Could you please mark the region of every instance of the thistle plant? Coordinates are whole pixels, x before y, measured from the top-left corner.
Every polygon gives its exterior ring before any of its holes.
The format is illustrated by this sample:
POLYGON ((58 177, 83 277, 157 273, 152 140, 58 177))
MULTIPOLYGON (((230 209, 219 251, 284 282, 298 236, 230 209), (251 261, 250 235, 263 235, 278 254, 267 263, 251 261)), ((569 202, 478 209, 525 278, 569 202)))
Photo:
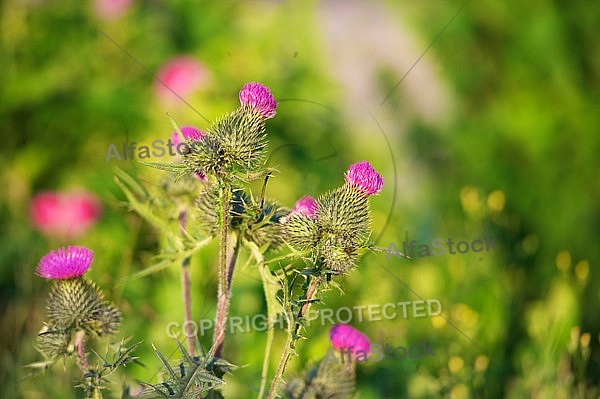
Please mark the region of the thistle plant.
MULTIPOLYGON (((223 376, 236 368, 227 360, 226 329, 232 290, 232 283, 240 253, 245 252, 261 278, 267 310, 267 329, 258 398, 282 396, 290 398, 347 398, 354 392, 354 371, 322 363, 309 369, 303 377, 283 382, 289 359, 297 353, 299 340, 306 337, 305 319, 311 306, 317 306, 324 292, 337 285, 336 280, 355 270, 362 254, 371 249, 369 196, 378 194, 383 189, 383 179, 367 160, 350 165, 340 186, 315 197, 304 195, 291 209, 267 197, 267 182, 277 171, 267 166, 267 122, 276 115, 277 102, 268 88, 254 81, 243 86, 239 93, 240 107, 202 130, 189 126, 180 127, 173 121, 174 130, 172 140, 177 145, 184 144, 188 151, 166 163, 143 163, 164 171, 157 183, 143 186, 123 171, 117 170, 115 180, 127 198, 129 207, 155 226, 160 237, 161 250, 156 263, 137 274, 143 276, 173 265, 181 269, 182 306, 186 325, 192 321, 193 307, 191 301, 191 257, 214 239, 218 247, 215 326, 210 347, 205 350, 190 332, 186 330, 187 344, 178 343, 182 358, 174 362, 167 360, 156 347, 156 353, 167 372, 160 384, 148 384, 141 396, 149 398, 222 398, 223 376), (274 322, 280 315, 287 320, 287 341, 281 351, 276 371, 268 370, 273 355, 274 322), (262 189, 257 193, 250 189, 250 182, 262 180, 262 189)), ((74 330, 101 335, 113 333, 120 314, 104 302, 92 284, 77 280, 59 290, 77 298, 77 310, 87 316, 73 320, 57 315, 53 305, 46 333, 53 340, 44 344, 46 352, 60 354, 74 330)), ((86 261, 90 256, 86 251, 73 253, 86 261)), ((53 291, 49 298, 59 298, 53 291)))
MULTIPOLYGON (((349 355, 347 360, 338 362, 333 353, 329 359, 329 350, 324 359, 314 366, 307 369, 302 376, 292 377, 285 385, 282 396, 287 399, 346 398, 353 398, 355 390, 355 359, 349 355)), ((368 354, 370 347, 370 340, 359 331, 345 324, 337 324, 330 329, 330 340, 333 347, 338 350, 353 347, 357 352, 361 350, 368 354)))
MULTIPOLYGON (((93 252, 86 247, 78 246, 72 246, 52 251, 43 257, 38 265, 37 272, 39 276, 54 281, 47 299, 47 319, 38 335, 38 349, 43 353, 50 364, 61 358, 65 358, 74 355, 83 374, 83 384, 88 398, 101 398, 101 378, 96 378, 112 371, 112 365, 104 361, 100 368, 90 365, 85 345, 90 339, 114 334, 120 325, 121 313, 114 306, 104 299, 103 293, 94 283, 83 277, 93 261, 93 252)), ((118 351, 122 353, 129 353, 121 347, 118 351)))

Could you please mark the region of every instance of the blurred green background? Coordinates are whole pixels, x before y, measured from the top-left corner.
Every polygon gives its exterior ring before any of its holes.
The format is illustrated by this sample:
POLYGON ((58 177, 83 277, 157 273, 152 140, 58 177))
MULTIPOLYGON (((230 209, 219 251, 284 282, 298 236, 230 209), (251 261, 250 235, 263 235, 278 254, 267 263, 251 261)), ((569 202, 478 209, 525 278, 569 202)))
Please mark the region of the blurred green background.
MULTIPOLYGON (((42 358, 33 346, 44 317, 44 301, 50 284, 33 274, 40 258, 50 250, 66 244, 86 245, 96 253, 90 276, 125 315, 120 335, 144 341, 138 352, 145 367, 133 366, 118 377, 108 397, 119 397, 119 385, 151 380, 160 366, 150 343, 169 355, 177 346, 166 334, 167 323, 183 319, 177 266, 135 281, 128 277, 150 265, 160 249, 156 231, 128 209, 113 177, 116 166, 144 181, 164 174, 129 161, 105 160, 110 143, 166 141, 172 130, 167 112, 181 124, 208 128, 208 122, 238 107, 237 92, 248 81, 260 81, 269 87, 280 102, 276 118, 267 122, 273 164, 281 171, 270 183, 267 194, 289 207, 303 194, 315 195, 341 185, 348 164, 367 159, 384 175, 384 192, 373 199, 373 239, 382 247, 410 238, 426 244, 437 237, 471 241, 487 235, 496 239, 498 251, 405 260, 378 254, 367 254, 359 268, 341 282, 345 295, 333 290, 322 298, 328 308, 419 300, 438 299, 447 322, 438 316, 351 323, 377 343, 406 347, 428 339, 436 355, 425 359, 386 360, 357 366, 357 384, 362 398, 597 398, 600 394, 600 275, 595 271, 599 262, 600 199, 600 3, 541 0, 531 3, 497 1, 464 2, 356 1, 220 1, 83 1, 6 0, 0 6, 0 153, 0 285, 1 289, 0 398, 78 398, 83 394, 71 386, 78 376, 70 361, 38 376, 25 366, 42 358), (68 241, 42 234, 32 225, 29 208, 33 196, 45 190, 66 191, 77 188, 92 192, 102 200, 103 212, 97 224, 83 235, 68 241), (184 100, 167 103, 157 94, 155 74, 171 59, 191 56, 204 66, 203 79, 184 100), (396 85, 451 20, 450 24, 400 84, 396 85)), ((237 333, 227 337, 225 355, 242 368, 226 378, 226 398, 256 397, 265 339, 264 332, 237 333)), ((192 259, 193 319, 213 318, 216 289, 215 243, 192 259)), ((251 316, 267 311, 256 269, 235 275, 230 315, 251 316)), ((329 325, 312 324, 288 370, 288 376, 323 357, 329 346, 329 325)), ((276 334, 276 355, 286 339, 282 330, 276 334)), ((279 358, 273 355, 271 373, 279 358)))

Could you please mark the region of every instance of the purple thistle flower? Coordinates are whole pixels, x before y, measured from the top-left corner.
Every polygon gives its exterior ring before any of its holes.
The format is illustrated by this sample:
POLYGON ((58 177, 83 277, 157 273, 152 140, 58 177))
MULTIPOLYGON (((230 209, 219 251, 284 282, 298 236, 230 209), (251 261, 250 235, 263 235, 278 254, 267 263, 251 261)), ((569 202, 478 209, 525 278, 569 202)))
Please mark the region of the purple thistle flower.
POLYGON ((382 177, 375 170, 367 160, 351 165, 345 175, 346 182, 351 186, 368 196, 371 195, 376 194, 382 190, 384 182, 382 177))
POLYGON ((265 119, 273 118, 276 114, 275 110, 278 104, 267 87, 257 82, 252 82, 244 85, 239 93, 239 98, 242 105, 258 111, 265 119))
POLYGON ((37 269, 37 274, 42 277, 48 279, 68 279, 82 276, 88 270, 93 259, 93 251, 83 246, 70 246, 66 249, 63 247, 49 253, 42 258, 39 263, 37 269))
POLYGON ((370 352, 370 341, 368 337, 356 329, 347 324, 335 324, 330 331, 330 340, 333 347, 338 350, 342 348, 346 349, 352 345, 354 348, 354 353, 355 353, 361 350, 365 351, 368 355, 370 352))
POLYGON ((311 196, 304 196, 297 201, 292 211, 292 213, 300 216, 304 216, 313 219, 317 216, 316 215, 318 205, 316 200, 311 196))
MULTIPOLYGON (((207 135, 204 132, 194 127, 190 126, 185 126, 180 129, 185 139, 188 140, 198 141, 207 135)), ((179 135, 177 131, 173 131, 171 139, 175 147, 182 142, 179 135)))

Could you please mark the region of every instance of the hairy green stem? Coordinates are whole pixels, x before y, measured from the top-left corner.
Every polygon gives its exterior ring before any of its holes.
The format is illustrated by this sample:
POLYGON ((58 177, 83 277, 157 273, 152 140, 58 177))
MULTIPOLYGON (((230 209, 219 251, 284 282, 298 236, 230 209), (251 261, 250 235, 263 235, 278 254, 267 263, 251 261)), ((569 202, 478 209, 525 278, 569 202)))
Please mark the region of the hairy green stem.
POLYGON ((263 362, 261 374, 261 381, 257 398, 262 399, 265 392, 271 353, 272 346, 274 338, 274 328, 269 321, 269 327, 267 331, 267 341, 265 347, 264 357, 263 362))
POLYGON ((230 295, 230 286, 235 260, 237 254, 230 253, 230 266, 227 261, 228 255, 229 225, 229 207, 231 195, 231 186, 227 183, 223 181, 220 185, 219 235, 219 276, 217 306, 213 339, 214 357, 222 357, 230 295))
POLYGON ((310 282, 306 291, 304 302, 298 313, 293 327, 290 326, 290 329, 284 350, 268 393, 267 399, 271 399, 275 396, 279 384, 291 355, 290 349, 294 348, 296 343, 299 339, 298 332, 301 326, 300 319, 304 317, 309 309, 310 305, 315 293, 322 282, 322 277, 319 276, 310 282))
POLYGON ((274 317, 276 312, 271 304, 269 296, 269 286, 270 282, 267 277, 270 271, 267 265, 264 261, 264 258, 259 251, 255 251, 261 274, 264 294, 267 305, 268 320, 267 321, 267 338, 264 355, 261 374, 261 381, 257 398, 262 399, 265 392, 268 374, 272 346, 274 338, 274 317))
POLYGON ((267 399, 271 399, 275 397, 280 380, 287 365, 290 355, 290 348, 293 344, 291 335, 288 336, 281 359, 270 387, 267 397, 267 399))

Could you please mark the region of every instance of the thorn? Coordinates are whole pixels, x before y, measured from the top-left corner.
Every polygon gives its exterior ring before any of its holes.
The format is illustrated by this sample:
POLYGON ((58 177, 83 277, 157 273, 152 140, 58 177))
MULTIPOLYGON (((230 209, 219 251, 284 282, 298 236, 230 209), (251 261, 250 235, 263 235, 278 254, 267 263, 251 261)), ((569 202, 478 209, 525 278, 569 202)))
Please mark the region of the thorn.
POLYGON ((299 52, 295 52, 293 57, 296 58, 298 53, 299 52))
POLYGON ((231 56, 229 52, 226 54, 228 54, 231 59, 231 56))

